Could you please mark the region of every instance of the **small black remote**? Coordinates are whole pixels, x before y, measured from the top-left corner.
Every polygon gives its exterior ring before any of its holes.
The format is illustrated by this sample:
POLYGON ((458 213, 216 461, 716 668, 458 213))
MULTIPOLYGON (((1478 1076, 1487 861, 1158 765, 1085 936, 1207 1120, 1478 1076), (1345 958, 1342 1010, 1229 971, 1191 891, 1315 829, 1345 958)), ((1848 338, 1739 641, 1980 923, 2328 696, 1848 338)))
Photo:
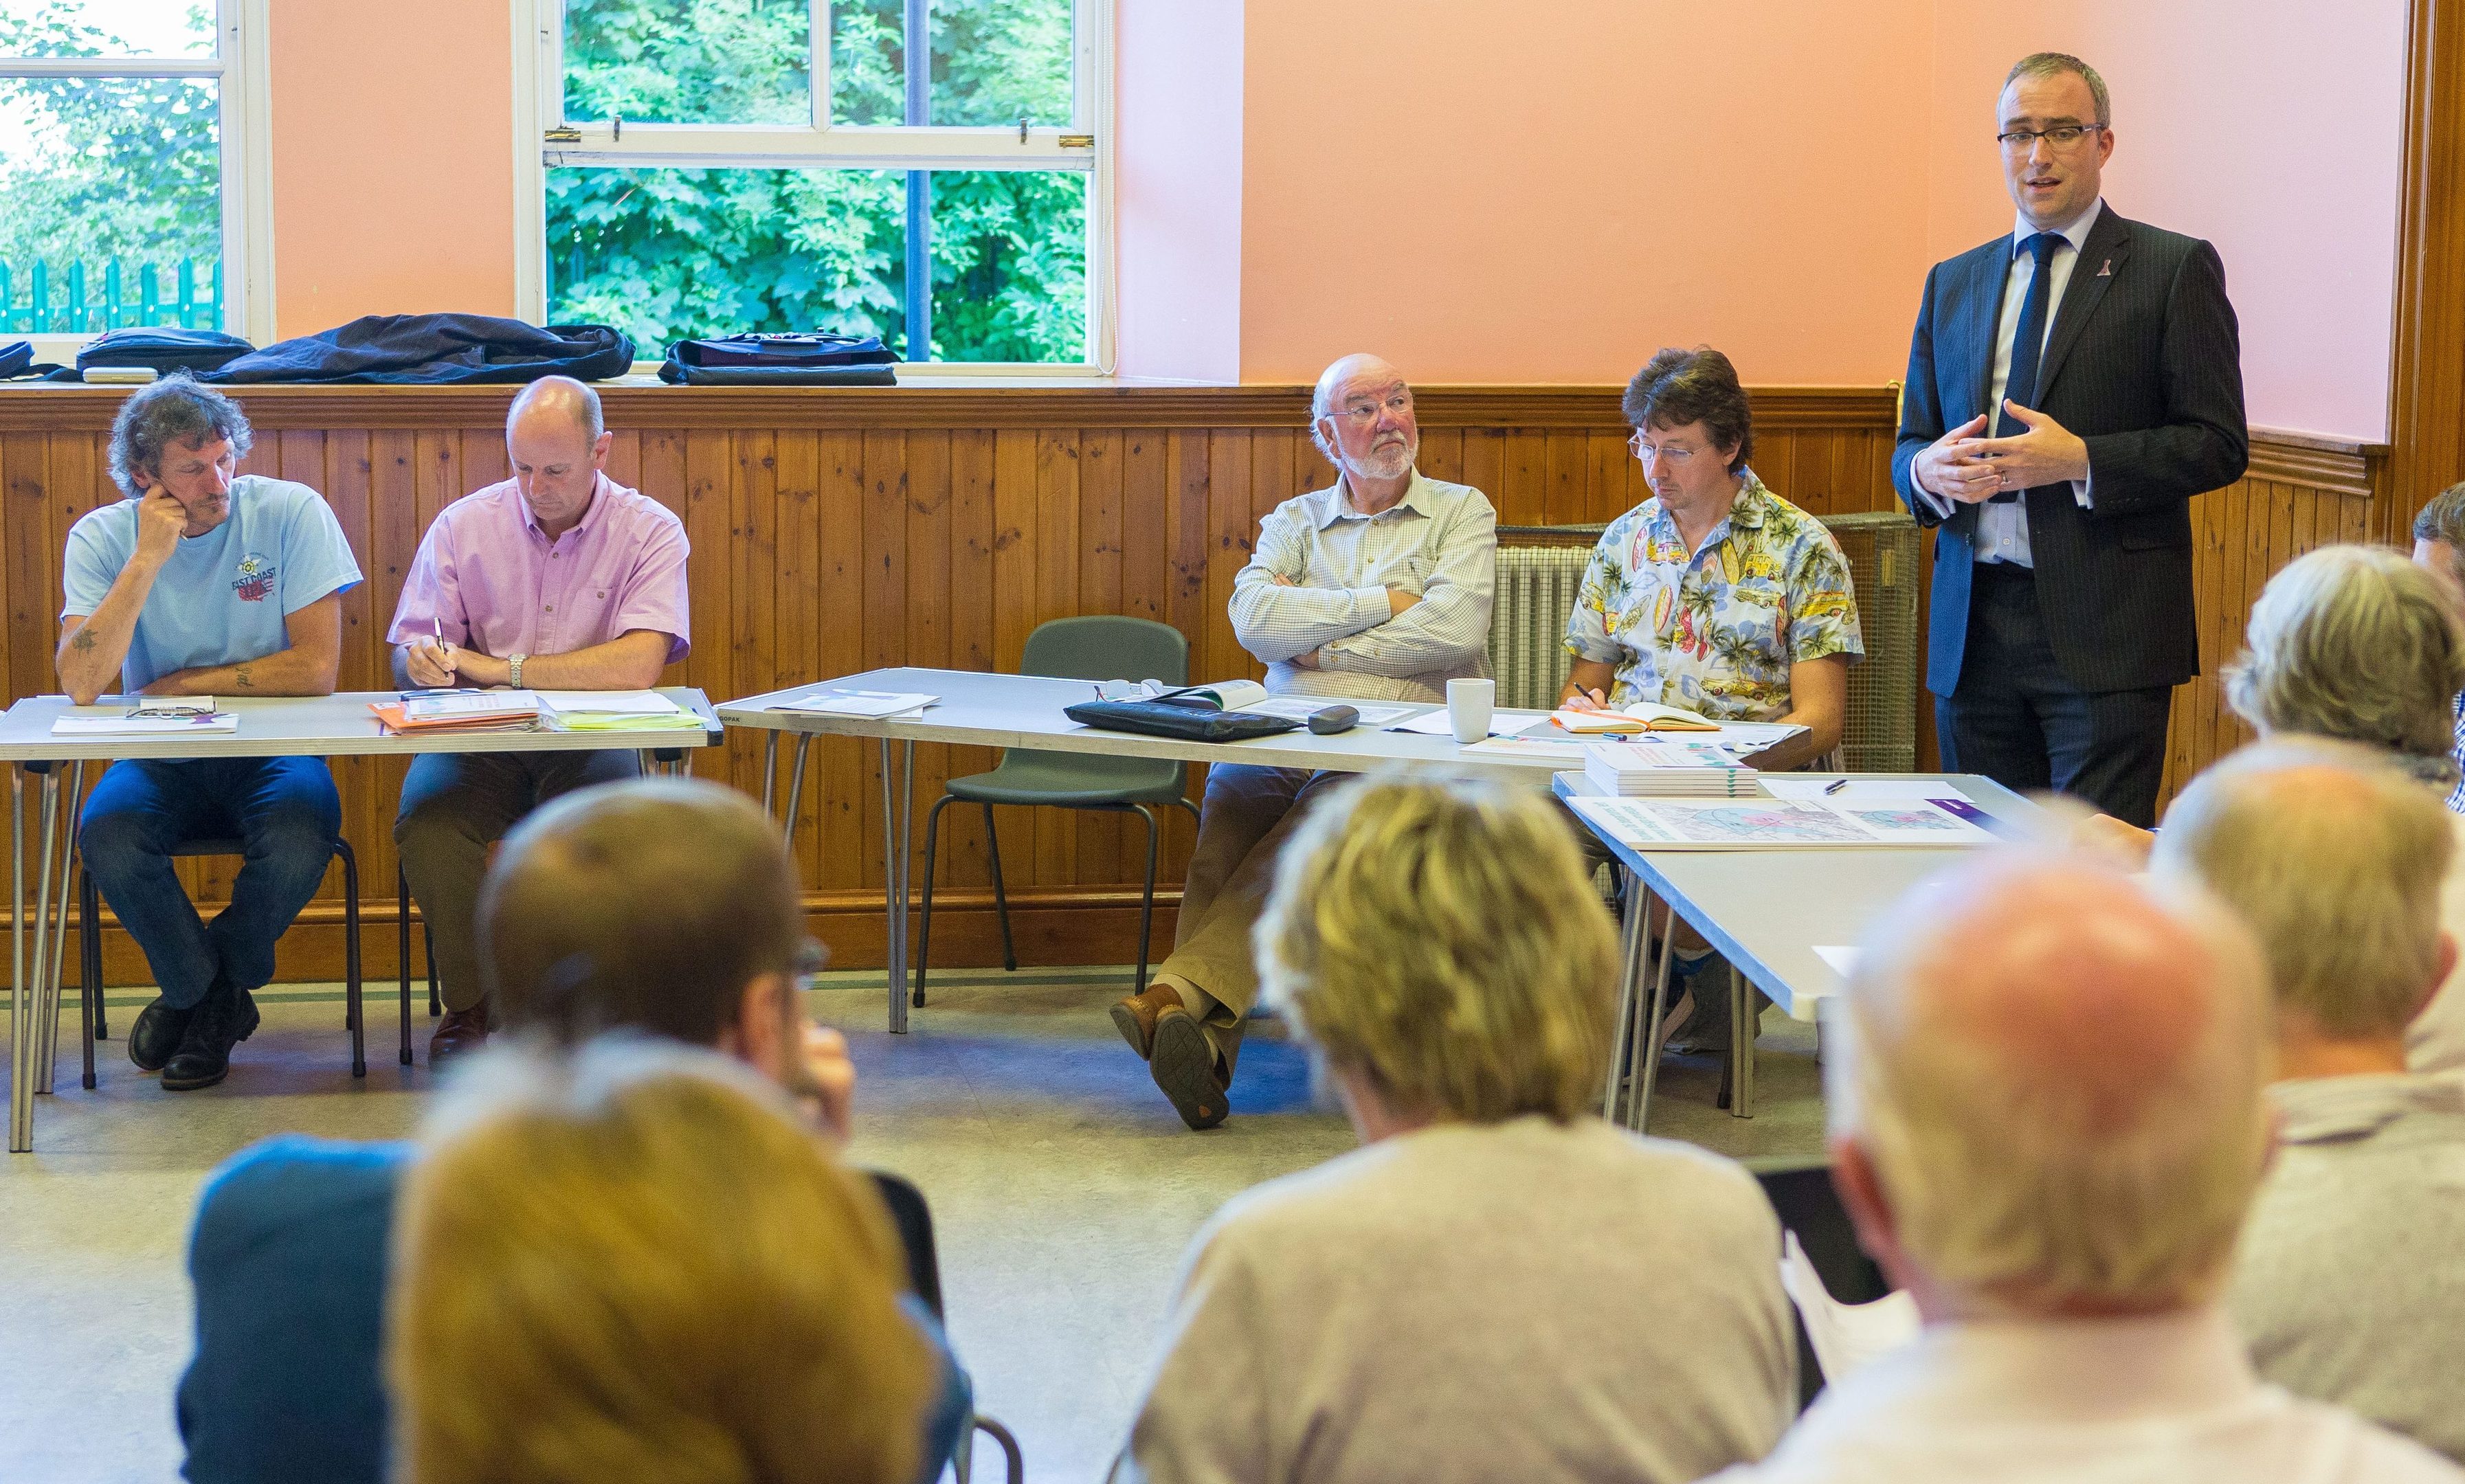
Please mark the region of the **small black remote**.
POLYGON ((1352 729, 1359 722, 1359 711, 1351 705, 1337 704, 1321 709, 1311 714, 1307 720, 1308 730, 1317 735, 1332 735, 1352 729))

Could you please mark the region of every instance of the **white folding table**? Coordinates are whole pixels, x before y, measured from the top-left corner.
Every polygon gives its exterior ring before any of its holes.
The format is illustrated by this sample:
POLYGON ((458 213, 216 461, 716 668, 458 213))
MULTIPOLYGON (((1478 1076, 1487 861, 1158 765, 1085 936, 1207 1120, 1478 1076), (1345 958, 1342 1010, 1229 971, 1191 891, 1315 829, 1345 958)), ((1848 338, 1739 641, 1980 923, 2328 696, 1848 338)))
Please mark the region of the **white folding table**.
MULTIPOLYGON (((766 730, 764 806, 770 807, 780 736, 796 736, 786 810, 786 827, 794 830, 812 738, 830 734, 879 740, 883 797, 889 1030, 907 1030, 907 923, 914 744, 928 742, 1181 761, 1362 772, 1396 761, 1442 765, 1455 772, 1510 778, 1543 788, 1566 761, 1512 758, 1469 751, 1446 735, 1402 733, 1366 726, 1325 737, 1301 730, 1237 742, 1195 742, 1088 728, 1063 716, 1064 707, 1096 698, 1095 687, 1084 680, 899 667, 814 682, 722 704, 716 714, 727 725, 766 730), (937 703, 919 713, 878 720, 771 708, 824 688, 935 696, 937 703)), ((1402 703, 1310 696, 1311 702, 1391 707, 1402 703)), ((1444 709, 1426 703, 1412 708, 1418 714, 1444 709)))
MULTIPOLYGON (((1639 890, 1662 898, 1738 971, 1732 976, 1731 1113, 1740 1119, 1752 1117, 1754 1072, 1752 994, 1759 987, 1794 1019, 1815 1023, 1820 1003, 1845 986, 1842 975, 1815 951, 1818 946, 1857 944, 1874 920, 1916 884, 1971 855, 1977 847, 1940 849, 1897 846, 1718 850, 1638 849, 1586 822, 1626 874, 1631 900, 1639 890)), ((1674 934, 1666 934, 1646 993, 1647 912, 1629 912, 1623 946, 1619 1010, 1604 1115, 1640 1131, 1645 1127, 1660 1054, 1660 1025, 1669 986, 1674 934)), ((1985 812, 2018 834, 2030 831, 2043 812, 2038 806, 1984 776, 1964 774, 1859 774, 1859 779, 1920 778, 1952 783, 1985 812)), ((1597 792, 1581 772, 1564 772, 1552 781, 1562 799, 1597 792)))
POLYGON ((216 706, 238 717, 237 730, 160 736, 54 736, 52 723, 62 715, 118 715, 128 708, 122 697, 80 709, 59 695, 19 699, 0 716, 0 764, 11 764, 10 792, 12 853, 10 1150, 31 1151, 34 1095, 53 1092, 60 984, 77 814, 81 804, 86 763, 143 758, 246 758, 394 754, 666 749, 710 745, 722 737, 721 723, 700 690, 665 687, 661 693, 697 715, 700 725, 656 731, 563 731, 545 727, 526 731, 397 735, 388 733, 368 710, 370 703, 398 700, 398 692, 341 693, 322 698, 216 698, 216 706), (41 769, 40 860, 31 980, 28 974, 24 777, 27 764, 55 764, 41 769), (59 843, 61 765, 71 771, 66 845, 59 843))

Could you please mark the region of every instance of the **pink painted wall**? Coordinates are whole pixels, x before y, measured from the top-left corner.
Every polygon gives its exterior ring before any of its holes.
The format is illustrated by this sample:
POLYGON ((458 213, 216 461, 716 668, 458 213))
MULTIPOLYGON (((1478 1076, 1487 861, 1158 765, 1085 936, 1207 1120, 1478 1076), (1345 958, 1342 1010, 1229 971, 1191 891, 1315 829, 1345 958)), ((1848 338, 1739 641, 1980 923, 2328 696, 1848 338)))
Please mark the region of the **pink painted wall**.
POLYGON ((1121 376, 1230 383, 1241 377, 1243 14, 1237 0, 1120 0, 1116 34, 1117 92, 1118 371, 1121 376))
POLYGON ((513 314, 511 11, 505 0, 418 0, 414 10, 359 0, 271 0, 269 33, 277 331, 283 338, 314 333, 365 314, 427 311, 513 314))
POLYGON ((2118 144, 2106 172, 2106 201, 2122 214, 2212 240, 2222 256, 2242 329, 2248 415, 2254 424, 2376 441, 2387 437, 2408 24, 2406 0, 2173 0, 1942 1, 1935 27, 1927 256, 1940 259, 2011 228, 1992 139, 1992 102, 2012 61, 2035 49, 2080 55, 2108 81, 2118 144))
POLYGON ((1928 0, 1705 5, 1697 0, 1557 0, 1541 7, 1484 0, 1420 0, 1367 29, 1337 24, 1316 0, 1248 0, 1240 368, 1245 381, 1310 380, 1336 354, 1372 348, 1426 382, 1623 382, 1657 346, 1708 342, 1730 353, 1748 383, 1876 384, 1899 374, 1924 263, 1926 158, 1906 125, 1935 33, 1928 0))

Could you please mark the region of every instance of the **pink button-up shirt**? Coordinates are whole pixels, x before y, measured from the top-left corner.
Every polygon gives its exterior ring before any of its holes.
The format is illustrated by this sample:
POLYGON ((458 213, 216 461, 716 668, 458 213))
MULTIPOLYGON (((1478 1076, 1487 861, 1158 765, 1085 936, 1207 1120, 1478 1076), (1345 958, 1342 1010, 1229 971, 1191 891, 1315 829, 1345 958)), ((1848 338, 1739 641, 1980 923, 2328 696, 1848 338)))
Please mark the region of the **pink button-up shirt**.
POLYGON ((445 640, 497 656, 568 653, 607 642, 637 629, 668 634, 670 663, 689 651, 688 543, 683 525, 672 512, 637 492, 615 484, 602 474, 582 521, 550 543, 511 479, 477 491, 446 506, 425 534, 404 587, 387 638, 397 645, 433 636, 440 623, 445 640))

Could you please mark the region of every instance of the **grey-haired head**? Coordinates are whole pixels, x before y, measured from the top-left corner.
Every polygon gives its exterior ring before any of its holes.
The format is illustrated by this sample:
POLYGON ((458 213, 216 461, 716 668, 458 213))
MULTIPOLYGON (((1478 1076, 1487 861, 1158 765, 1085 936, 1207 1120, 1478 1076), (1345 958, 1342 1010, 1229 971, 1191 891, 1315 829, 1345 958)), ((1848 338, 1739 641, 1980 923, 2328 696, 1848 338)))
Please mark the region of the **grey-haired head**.
POLYGON ((141 497, 148 486, 160 481, 165 452, 174 446, 194 450, 211 442, 229 441, 234 457, 245 457, 254 440, 251 426, 236 400, 198 383, 183 371, 137 390, 121 407, 114 420, 108 456, 109 473, 116 485, 129 498, 141 497))

